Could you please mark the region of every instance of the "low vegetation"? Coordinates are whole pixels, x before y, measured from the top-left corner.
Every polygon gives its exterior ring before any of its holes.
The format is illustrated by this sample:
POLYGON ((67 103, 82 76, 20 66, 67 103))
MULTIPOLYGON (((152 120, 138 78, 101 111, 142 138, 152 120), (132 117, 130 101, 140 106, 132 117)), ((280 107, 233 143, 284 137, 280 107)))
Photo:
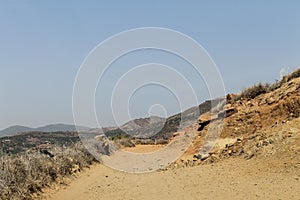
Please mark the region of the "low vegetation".
POLYGON ((300 68, 298 68, 295 70, 289 74, 288 74, 282 78, 281 82, 285 83, 288 82, 293 79, 296 78, 300 77, 300 68))
POLYGON ((133 139, 127 138, 124 137, 124 138, 117 139, 113 142, 119 147, 135 147, 135 143, 131 140, 133 139))
POLYGON ((85 134, 84 145, 76 132, 30 132, 26 133, 22 133, 12 136, 0 137, 0 199, 31 199, 42 191, 42 189, 56 182, 60 183, 64 182, 64 178, 80 171, 95 162, 100 162, 91 154, 108 154, 105 144, 90 138, 94 138, 94 134, 85 134), (86 149, 87 144, 89 150, 86 149))
POLYGON ((156 140, 150 139, 136 139, 133 141, 135 145, 163 145, 168 144, 169 140, 165 139, 154 139, 156 140))
POLYGON ((270 84, 266 83, 267 84, 260 83, 252 86, 243 90, 238 96, 237 94, 236 100, 247 99, 252 99, 261 94, 264 94, 270 91, 270 84))
POLYGON ((50 185, 55 182, 59 182, 63 181, 63 178, 79 171, 97 161, 85 148, 80 142, 66 148, 55 148, 50 151, 55 157, 50 156, 39 151, 31 151, 10 155, 4 155, 0 157, 0 199, 30 199, 35 195, 42 191, 42 189, 50 185))
POLYGON ((266 93, 271 92, 279 88, 284 84, 288 82, 293 79, 300 77, 300 68, 297 68, 297 69, 283 77, 280 81, 277 81, 273 84, 266 83, 262 83, 256 84, 250 87, 245 89, 239 94, 235 97, 235 100, 250 99, 252 99, 262 94, 266 93))
POLYGON ((77 133, 75 132, 29 132, 27 133, 21 133, 16 135, 10 136, 1 137, 0 139, 0 155, 2 154, 1 153, 8 154, 14 154, 26 151, 29 149, 34 148, 44 147, 51 146, 70 146, 80 141, 80 139, 77 133))

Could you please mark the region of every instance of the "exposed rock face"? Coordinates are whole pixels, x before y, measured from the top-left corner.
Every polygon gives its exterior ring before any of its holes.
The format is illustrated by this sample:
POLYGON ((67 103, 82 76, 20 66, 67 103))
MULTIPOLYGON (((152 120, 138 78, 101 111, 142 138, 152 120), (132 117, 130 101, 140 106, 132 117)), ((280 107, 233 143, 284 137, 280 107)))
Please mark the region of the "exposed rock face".
POLYGON ((203 130, 205 126, 206 126, 213 121, 216 120, 223 118, 228 117, 238 112, 237 108, 226 105, 224 110, 217 113, 217 114, 209 112, 206 113, 200 116, 198 120, 199 124, 198 131, 199 131, 203 130))
POLYGON ((190 149, 188 149, 189 154, 185 154, 187 158, 190 154, 194 155, 195 163, 210 163, 230 157, 240 157, 246 159, 251 159, 260 156, 277 156, 282 157, 282 154, 286 155, 286 159, 290 159, 293 162, 300 162, 299 152, 300 140, 300 77, 281 85, 273 91, 260 95, 252 99, 239 100, 230 102, 234 97, 233 95, 227 95, 227 103, 222 111, 215 113, 207 112, 199 117, 198 126, 199 133, 190 149), (208 126, 211 122, 212 127, 217 126, 222 122, 219 119, 224 117, 224 123, 221 134, 216 145, 207 155, 199 155, 204 141, 207 135, 208 126), (220 145, 223 141, 226 145, 220 145))
POLYGON ((211 121, 218 119, 218 114, 213 114, 209 112, 206 113, 200 116, 198 122, 199 120, 199 126, 198 131, 199 131, 203 130, 204 127, 208 125, 211 121))

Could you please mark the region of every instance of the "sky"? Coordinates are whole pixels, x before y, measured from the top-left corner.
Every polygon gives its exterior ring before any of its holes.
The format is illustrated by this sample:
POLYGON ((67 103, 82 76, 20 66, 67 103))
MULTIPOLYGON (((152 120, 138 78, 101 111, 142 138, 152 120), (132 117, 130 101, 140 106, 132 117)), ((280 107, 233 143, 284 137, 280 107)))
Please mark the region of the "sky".
MULTIPOLYGON (((205 48, 219 69, 227 93, 235 93, 246 87, 259 82, 273 82, 280 79, 280 74, 293 70, 300 65, 300 19, 300 1, 195 1, 96 1, 10 1, 0 0, 0 9, 0 129, 15 125, 23 125, 35 127, 53 123, 74 123, 72 108, 72 98, 73 86, 80 66, 93 48, 106 39, 111 36, 130 29, 146 27, 161 27, 175 30, 185 34, 192 38, 205 48)), ((97 116, 101 122, 101 126, 108 126, 114 124, 109 105, 109 96, 114 85, 120 76, 135 65, 151 62, 158 62, 167 63, 185 75, 195 89, 200 103, 209 97, 205 83, 193 76, 193 71, 189 70, 188 64, 172 55, 164 52, 146 50, 118 60, 107 74, 101 81, 105 86, 97 88, 95 96, 95 104, 97 116)), ((175 95, 163 88, 155 85, 150 85, 139 89, 132 96, 133 101, 128 105, 133 118, 147 116, 152 105, 159 110, 153 113, 167 116, 178 112, 178 102, 175 95), (164 105, 165 109, 161 113, 160 106, 154 105, 164 105)), ((99 126, 86 119, 86 124, 80 124, 92 127, 99 126)))

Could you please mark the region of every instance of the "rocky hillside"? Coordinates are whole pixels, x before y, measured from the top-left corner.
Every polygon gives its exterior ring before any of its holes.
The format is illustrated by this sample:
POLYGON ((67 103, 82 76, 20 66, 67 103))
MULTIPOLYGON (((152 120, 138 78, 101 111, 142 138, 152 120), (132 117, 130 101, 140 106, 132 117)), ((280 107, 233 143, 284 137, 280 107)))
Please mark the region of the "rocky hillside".
MULTIPOLYGON (((222 122, 220 118, 214 117, 216 113, 208 112, 200 116, 198 128, 195 139, 192 145, 181 159, 175 163, 170 167, 179 166, 184 166, 211 163, 228 158, 235 157, 240 157, 246 159, 251 159, 255 157, 278 157, 278 161, 282 161, 288 166, 299 171, 300 167, 300 74, 300 70, 297 70, 280 81, 272 85, 266 84, 259 84, 247 89, 236 95, 231 94, 227 96, 227 103, 222 111, 235 110, 226 115, 220 137, 212 150, 207 154, 199 154, 203 147, 202 145, 207 135, 208 129, 217 130, 222 122)), ((185 131, 192 131, 190 128, 185 131)))

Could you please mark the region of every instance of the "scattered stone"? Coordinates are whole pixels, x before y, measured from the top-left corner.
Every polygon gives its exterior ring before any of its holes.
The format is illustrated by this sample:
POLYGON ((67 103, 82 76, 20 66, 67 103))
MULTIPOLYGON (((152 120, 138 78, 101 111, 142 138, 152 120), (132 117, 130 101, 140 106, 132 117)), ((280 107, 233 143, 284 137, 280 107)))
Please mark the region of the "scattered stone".
POLYGON ((209 154, 195 154, 193 157, 198 159, 202 161, 206 160, 209 156, 209 154))
POLYGON ((268 105, 270 105, 274 103, 275 101, 276 100, 272 97, 271 97, 266 100, 266 101, 268 105))
POLYGON ((175 132, 174 134, 173 132, 173 137, 175 137, 180 135, 180 132, 175 132))
POLYGON ((73 164, 72 170, 71 168, 72 173, 80 172, 80 168, 79 165, 75 164, 74 166, 73 164))
POLYGON ((248 151, 248 153, 247 151, 244 157, 247 161, 248 160, 254 157, 254 153, 252 151, 248 151))

